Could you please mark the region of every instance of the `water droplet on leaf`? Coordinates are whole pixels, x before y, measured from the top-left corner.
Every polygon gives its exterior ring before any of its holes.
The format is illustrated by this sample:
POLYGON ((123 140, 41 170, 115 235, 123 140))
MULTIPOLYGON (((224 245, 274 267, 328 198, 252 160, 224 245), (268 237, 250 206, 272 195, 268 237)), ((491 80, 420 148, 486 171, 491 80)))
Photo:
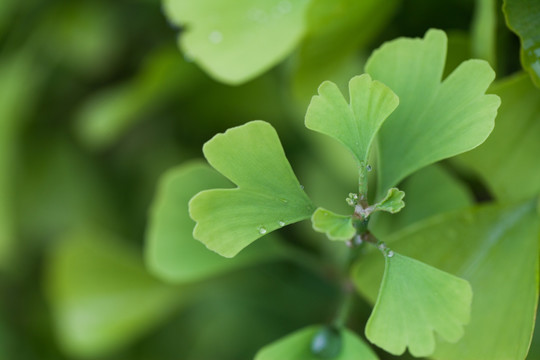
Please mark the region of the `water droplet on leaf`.
POLYGON ((389 250, 387 254, 387 258, 388 256, 389 258, 394 256, 394 252, 391 250, 389 250))
POLYGON ((336 357, 340 354, 342 347, 342 339, 341 334, 338 330, 333 327, 325 326, 320 330, 316 333, 312 340, 311 345, 311 351, 314 355, 320 359, 332 359, 336 357))
POLYGON ((283 221, 279 221, 279 226, 283 227, 284 226, 287 224, 283 221))
POLYGON ((211 43, 217 44, 223 41, 223 34, 219 31, 212 31, 209 35, 209 39, 211 43))
POLYGON ((372 166, 368 164, 366 167, 366 169, 368 172, 372 171, 372 166))
POLYGON ((265 234, 267 233, 267 229, 265 227, 261 226, 258 228, 259 233, 261 234, 265 234))

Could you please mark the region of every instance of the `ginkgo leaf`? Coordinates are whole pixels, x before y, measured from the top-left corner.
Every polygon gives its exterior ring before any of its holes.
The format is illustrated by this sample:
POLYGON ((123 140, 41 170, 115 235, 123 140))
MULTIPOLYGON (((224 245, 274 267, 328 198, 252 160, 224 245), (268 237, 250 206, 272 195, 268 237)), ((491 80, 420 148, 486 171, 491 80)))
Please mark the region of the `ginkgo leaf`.
POLYGON ((504 0, 503 10, 508 27, 516 33, 520 37, 521 43, 521 60, 523 68, 527 71, 536 86, 540 88, 540 2, 536 0, 504 0))
POLYGON ((303 36, 305 29, 305 12, 310 0, 237 0, 233 1, 223 0, 166 0, 164 4, 166 14, 171 21, 186 28, 179 36, 179 43, 186 56, 197 63, 214 78, 230 84, 239 84, 254 78, 282 60, 293 50, 303 36))
POLYGON ((392 188, 387 191, 387 195, 381 201, 374 205, 374 211, 384 211, 389 213, 394 214, 400 211, 405 205, 405 201, 404 203, 403 199, 406 193, 396 188, 392 188))
POLYGON ((148 274, 136 249, 122 244, 116 237, 104 232, 91 229, 86 229, 68 236, 65 240, 60 242, 51 253, 47 263, 46 289, 59 342, 65 351, 76 357, 98 357, 126 345, 165 320, 191 297, 185 288, 175 287, 165 284, 148 274))
MULTIPOLYGON (((525 359, 530 344, 538 301, 538 254, 539 218, 535 200, 511 206, 491 205, 474 207, 432 217, 407 228, 385 239, 386 243, 395 251, 406 255, 468 280, 474 292, 470 322, 465 328, 464 336, 456 343, 450 343, 438 338, 435 354, 430 357, 439 360, 469 360, 488 359, 492 360, 525 359)), ((380 280, 383 276, 384 262, 377 250, 365 254, 355 266, 353 277, 358 291, 372 303, 376 301, 380 280)))
POLYGON ((417 357, 430 356, 435 350, 435 333, 445 340, 451 342, 456 342, 463 336, 464 332, 463 326, 469 322, 472 299, 472 289, 467 281, 418 261, 391 251, 385 258, 385 271, 375 306, 366 326, 366 336, 372 342, 387 351, 395 355, 403 354, 407 346, 412 355, 417 357))
POLYGON ((189 204, 190 215, 197 223, 193 233, 194 237, 202 242, 210 249, 226 257, 231 257, 258 238, 284 226, 310 217, 315 209, 311 201, 302 189, 288 162, 276 132, 270 124, 262 121, 253 121, 244 125, 229 129, 225 133, 216 135, 204 145, 203 152, 208 161, 214 168, 236 184, 239 188, 231 189, 215 189, 203 191, 193 197, 189 204))
POLYGON ((337 240, 346 241, 351 239, 355 235, 356 231, 352 223, 352 217, 337 214, 323 208, 318 208, 313 214, 311 218, 313 229, 321 233, 325 233, 330 240, 337 240))
MULTIPOLYGON (((262 348, 255 357, 255 360, 319 360, 322 358, 312 353, 313 340, 323 327, 319 326, 310 326, 297 331, 262 348)), ((368 345, 357 335, 353 332, 344 328, 341 332, 342 338, 340 354, 331 358, 335 360, 355 360, 359 359, 366 360, 377 360, 378 358, 368 345)))
POLYGON ((279 249, 278 242, 272 241, 258 243, 233 259, 226 259, 213 252, 207 250, 202 243, 194 239, 192 235, 195 222, 189 217, 188 204, 191 197, 203 190, 213 188, 230 187, 231 183, 208 165, 198 161, 194 161, 170 170, 162 177, 152 209, 148 227, 146 247, 146 262, 150 270, 157 276, 165 280, 175 282, 185 282, 199 280, 244 266, 278 257, 279 249))
POLYGON ((325 81, 319 88, 319 94, 313 97, 307 111, 305 119, 306 127, 334 138, 343 144, 352 152, 359 164, 367 164, 370 149, 377 132, 385 120, 398 106, 399 98, 386 86, 378 81, 373 81, 369 75, 365 74, 352 78, 349 83, 350 104, 348 104, 335 83, 325 81))
POLYGON ((429 30, 423 39, 402 38, 387 43, 373 52, 365 67, 366 72, 392 89, 400 98, 400 105, 382 125, 378 135, 379 162, 378 166, 379 180, 378 191, 380 195, 415 171, 432 163, 472 149, 482 143, 492 131, 500 99, 495 95, 485 95, 486 90, 495 77, 495 73, 485 60, 469 60, 462 63, 441 83, 445 63, 447 38, 444 32, 439 30, 429 30))
POLYGON ((540 192, 540 168, 538 158, 540 151, 540 91, 535 87, 527 74, 519 73, 494 84, 490 90, 501 97, 502 103, 497 120, 497 125, 491 135, 482 146, 455 159, 480 176, 496 198, 502 201, 519 201, 531 198, 540 192))

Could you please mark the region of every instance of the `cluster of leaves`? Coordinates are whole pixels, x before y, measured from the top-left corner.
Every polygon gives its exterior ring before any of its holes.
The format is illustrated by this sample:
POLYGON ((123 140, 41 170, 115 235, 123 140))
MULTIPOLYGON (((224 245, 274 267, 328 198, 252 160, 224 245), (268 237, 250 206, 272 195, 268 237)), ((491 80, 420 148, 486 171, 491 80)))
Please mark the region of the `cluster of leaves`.
MULTIPOLYGON (((244 359, 256 359, 382 358, 405 351, 435 359, 525 359, 531 342, 538 297, 538 281, 540 93, 538 87, 538 1, 530 0, 484 0, 472 2, 312 0, 138 0, 134 2, 38 0, 2 0, 0 10, 0 358, 35 359, 244 359), (204 151, 210 166, 197 158, 202 143, 216 133, 234 127, 206 143, 204 151), (298 121, 321 83, 305 117, 306 131, 298 121), (485 62, 468 58, 486 59, 497 74, 497 81, 485 62), (501 98, 495 129, 492 122, 498 102, 501 98), (334 315, 344 292, 343 311, 334 315), (341 95, 349 82, 349 102, 341 95)), ((540 338, 535 336, 527 359, 539 358, 540 338)))
MULTIPOLYGON (((500 101, 497 96, 483 94, 495 76, 486 61, 474 60, 463 63, 441 83, 446 47, 446 37, 443 32, 432 30, 422 39, 401 39, 385 44, 366 63, 366 74, 353 78, 349 83, 350 103, 346 101, 334 82, 325 82, 319 88, 319 95, 313 98, 306 114, 306 127, 334 138, 343 144, 354 156, 359 174, 359 191, 350 195, 349 203, 355 208, 353 215, 342 216, 321 208, 315 210, 288 164, 276 133, 267 122, 254 121, 216 136, 205 144, 203 152, 210 165, 238 186, 238 188, 208 190, 198 193, 189 203, 190 216, 197 222, 192 235, 210 249, 224 256, 233 256, 256 239, 286 225, 311 217, 314 229, 326 233, 330 240, 345 240, 352 246, 370 238, 365 227, 373 212, 382 211, 397 213, 403 208, 403 192, 390 187, 418 169, 437 161, 463 152, 480 144, 490 134, 500 101), (368 172, 372 167, 368 162, 376 139, 379 146, 376 170, 378 175, 378 188, 388 195, 372 206, 367 204, 368 172), (370 75, 396 87, 399 96, 378 80, 372 80, 370 75), (404 67, 411 70, 406 78, 398 70, 404 67)), ((463 325, 469 321, 472 290, 466 281, 390 250, 382 243, 375 243, 386 258, 385 272, 373 312, 366 325, 366 335, 369 340, 393 354, 400 355, 408 348, 413 356, 430 356, 435 350, 435 332, 444 340, 454 343, 463 336, 463 325)), ((276 344, 264 351, 257 359, 274 359, 276 351, 284 351, 276 344)), ((352 352, 339 358, 351 359, 357 356, 352 352)), ((289 358, 306 358, 297 350, 298 355, 289 358)), ((285 339, 286 348, 291 352, 289 340, 285 339)))

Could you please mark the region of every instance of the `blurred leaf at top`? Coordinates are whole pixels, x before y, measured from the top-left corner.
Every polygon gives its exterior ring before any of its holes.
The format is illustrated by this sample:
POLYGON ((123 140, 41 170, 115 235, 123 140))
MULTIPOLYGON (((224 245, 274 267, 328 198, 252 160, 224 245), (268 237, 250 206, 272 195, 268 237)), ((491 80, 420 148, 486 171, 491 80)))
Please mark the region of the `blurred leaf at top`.
POLYGON ((497 110, 501 101, 496 95, 485 95, 485 91, 496 75, 487 62, 480 60, 465 61, 446 78, 441 82, 446 57, 447 41, 446 33, 439 30, 429 30, 423 39, 414 39, 402 38, 388 42, 373 52, 366 65, 366 72, 392 89, 399 96, 400 105, 381 127, 379 134, 379 178, 377 191, 380 197, 391 187, 415 171, 427 165, 472 149, 482 143, 492 131, 497 110))
POLYGON ((236 0, 232 2, 225 0, 165 0, 165 12, 169 19, 185 29, 179 34, 179 44, 186 57, 194 61, 213 77, 218 80, 230 84, 238 84, 248 81, 261 74, 284 59, 296 46, 305 32, 305 12, 310 0, 236 0))
POLYGON ((307 28, 305 37, 300 45, 293 75, 293 85, 296 95, 302 99, 311 97, 317 88, 323 81, 328 80, 341 84, 340 80, 344 79, 344 84, 353 76, 361 73, 361 61, 357 50, 367 46, 389 21, 396 10, 399 0, 385 1, 383 7, 379 0, 366 0, 362 1, 350 0, 312 0, 306 12, 307 22, 307 28))
POLYGON ((520 55, 523 68, 527 71, 536 86, 540 88, 540 2, 536 0, 504 0, 504 4, 503 8, 508 26, 520 37, 521 43, 521 51, 520 55))

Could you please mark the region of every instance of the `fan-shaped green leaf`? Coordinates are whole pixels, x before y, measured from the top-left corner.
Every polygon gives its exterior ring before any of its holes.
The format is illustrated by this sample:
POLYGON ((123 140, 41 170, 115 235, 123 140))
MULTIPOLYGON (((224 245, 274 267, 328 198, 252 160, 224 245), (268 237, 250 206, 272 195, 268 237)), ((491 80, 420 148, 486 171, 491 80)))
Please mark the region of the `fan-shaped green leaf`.
MULTIPOLYGON (((259 351, 255 357, 255 360, 317 360, 322 358, 314 355, 311 350, 313 340, 316 335, 322 328, 321 326, 312 326, 299 330, 280 339, 273 343, 266 346, 259 351)), ((347 329, 342 329, 342 336, 343 336, 341 353, 332 359, 337 360, 355 360, 359 359, 366 360, 377 360, 378 358, 372 350, 361 339, 358 335, 347 329)))
POLYGON ((65 351, 77 356, 89 356, 94 357, 125 345, 162 321, 176 309, 181 301, 185 301, 186 296, 179 293, 179 288, 165 285, 148 274, 144 268, 143 263, 134 250, 127 246, 123 246, 111 235, 91 230, 73 234, 60 243, 48 260, 47 289, 59 340, 65 351))
POLYGON ((383 124, 379 132, 379 183, 378 191, 380 195, 416 170, 442 159, 467 151, 481 144, 493 129, 496 112, 500 102, 497 96, 484 94, 495 75, 487 62, 480 60, 471 60, 464 62, 441 83, 441 79, 445 63, 447 38, 444 32, 439 30, 429 30, 423 39, 414 39, 402 38, 386 43, 372 54, 366 65, 366 72, 392 89, 400 98, 400 105, 383 124))
POLYGON ((459 162, 468 166, 470 170, 479 174, 497 198, 504 201, 511 201, 524 200, 536 195, 540 192, 540 168, 538 158, 540 151, 540 90, 536 88, 526 74, 522 73, 497 83, 490 90, 501 97, 502 103, 497 120, 497 125, 493 132, 483 145, 472 151, 457 158, 459 162))
MULTIPOLYGON (((529 203, 509 206, 492 205, 472 208, 430 218, 386 239, 387 244, 394 250, 470 281, 474 293, 470 321, 461 340, 454 344, 438 340, 435 353, 431 358, 439 360, 524 359, 530 343, 538 299, 538 256, 539 218, 536 208, 536 200, 529 203)), ((384 264, 377 250, 363 256, 362 260, 355 265, 354 280, 359 291, 371 301, 375 302, 384 264)))
POLYGON ((530 76, 537 87, 540 87, 540 2, 536 0, 504 0, 503 11, 506 17, 506 21, 509 27, 520 37, 521 43, 521 61, 524 69, 527 70, 530 76))
POLYGON ((471 287, 467 281, 400 254, 391 252, 385 258, 385 271, 375 306, 366 326, 366 335, 369 340, 394 355, 401 355, 408 346, 411 354, 418 357, 431 355, 435 349, 435 333, 446 341, 455 342, 463 336, 463 326, 469 322, 472 293, 471 287))
POLYGON ((355 235, 356 231, 352 223, 352 216, 343 216, 322 208, 318 208, 313 214, 311 218, 313 229, 321 233, 325 233, 330 240, 337 240, 346 241, 351 239, 355 235))
POLYGON ((254 78, 279 62, 289 54, 301 39, 305 30, 305 12, 310 0, 236 0, 232 2, 225 0, 165 0, 165 12, 171 21, 187 28, 179 37, 179 43, 186 56, 195 61, 212 76, 221 81, 231 84, 238 84, 254 78))
POLYGON ((388 212, 392 214, 398 213, 402 209, 405 207, 405 203, 403 199, 406 193, 396 188, 392 188, 387 191, 386 196, 380 201, 374 205, 374 211, 383 211, 388 212))
POLYGON ((359 164, 367 164, 370 149, 376 134, 382 124, 398 105, 399 99, 390 89, 380 82, 371 80, 370 75, 365 74, 352 78, 349 83, 350 103, 349 105, 336 85, 328 80, 319 86, 319 95, 314 96, 307 110, 305 121, 306 127, 332 137, 339 141, 352 152, 359 164))
POLYGON ((315 209, 296 178, 286 158, 274 128, 268 123, 261 121, 254 121, 228 130, 223 134, 216 135, 204 145, 203 152, 209 163, 217 170, 239 186, 234 189, 217 189, 202 191, 191 200, 189 206, 190 215, 197 223, 194 230, 194 237, 204 243, 207 247, 223 256, 231 257, 255 240, 264 235, 284 226, 310 217, 315 209))
POLYGON ((202 243, 194 239, 192 235, 195 222, 189 217, 188 206, 189 199, 202 190, 214 188, 230 187, 231 183, 209 166, 199 162, 192 162, 170 170, 162 178, 153 206, 147 235, 146 260, 149 267, 156 275, 169 281, 182 282, 199 280, 226 271, 276 257, 279 250, 277 242, 271 241, 266 241, 258 243, 248 249, 234 259, 227 259, 207 249, 202 243))

